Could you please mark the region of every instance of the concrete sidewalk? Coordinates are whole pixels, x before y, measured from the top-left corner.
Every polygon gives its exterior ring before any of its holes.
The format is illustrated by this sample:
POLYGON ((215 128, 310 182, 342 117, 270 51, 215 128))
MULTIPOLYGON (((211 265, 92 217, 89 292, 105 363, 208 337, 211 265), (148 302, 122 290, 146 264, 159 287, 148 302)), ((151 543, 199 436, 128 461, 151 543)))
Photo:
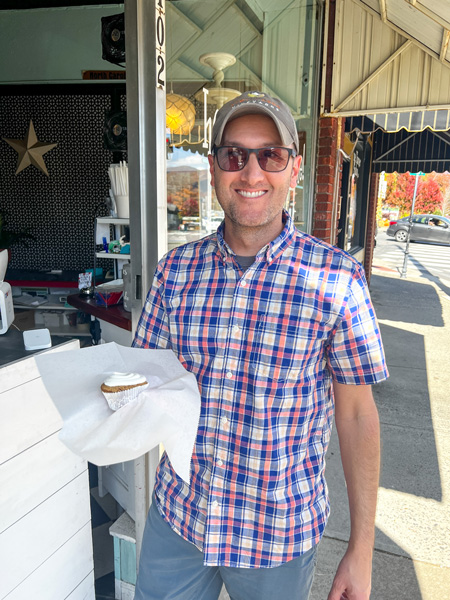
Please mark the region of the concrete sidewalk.
MULTIPOLYGON (((374 269, 370 287, 372 297, 380 324, 391 378, 373 388, 380 415, 382 443, 382 468, 376 524, 377 528, 374 560, 372 600, 450 600, 450 283, 434 278, 401 279, 399 275, 382 266, 374 269)), ((326 600, 338 564, 345 550, 349 534, 349 514, 336 434, 334 432, 327 458, 327 479, 331 495, 332 513, 321 545, 311 600, 326 600)))

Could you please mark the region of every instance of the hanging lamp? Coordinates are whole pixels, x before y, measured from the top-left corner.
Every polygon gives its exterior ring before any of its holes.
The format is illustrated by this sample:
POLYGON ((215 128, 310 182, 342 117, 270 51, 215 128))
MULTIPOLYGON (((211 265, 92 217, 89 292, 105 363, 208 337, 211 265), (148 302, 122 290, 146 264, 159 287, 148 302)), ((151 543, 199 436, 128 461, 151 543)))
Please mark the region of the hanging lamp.
MULTIPOLYGON (((228 68, 236 63, 236 59, 234 55, 222 52, 214 52, 204 54, 199 57, 199 62, 203 65, 213 68, 213 81, 204 86, 208 91, 207 102, 214 105, 219 109, 228 101, 235 98, 241 94, 240 91, 221 86, 224 80, 224 69, 228 68)), ((203 91, 199 90, 195 95, 196 100, 203 101, 203 91)))
POLYGON ((187 98, 178 94, 172 92, 166 95, 166 127, 170 129, 171 133, 178 135, 189 135, 194 126, 195 120, 195 108, 191 101, 187 98))

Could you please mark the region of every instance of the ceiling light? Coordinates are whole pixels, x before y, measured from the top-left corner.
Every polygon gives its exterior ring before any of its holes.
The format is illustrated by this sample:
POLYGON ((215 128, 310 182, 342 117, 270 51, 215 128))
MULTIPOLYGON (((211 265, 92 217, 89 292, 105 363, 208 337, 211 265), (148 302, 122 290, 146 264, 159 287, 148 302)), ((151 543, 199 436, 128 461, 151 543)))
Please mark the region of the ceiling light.
MULTIPOLYGON (((215 104, 219 110, 225 103, 241 94, 241 92, 230 88, 222 87, 222 83, 224 79, 224 75, 223 70, 236 63, 236 59, 234 55, 222 52, 205 53, 199 57, 200 63, 213 69, 213 82, 204 86, 208 91, 207 102, 215 104)), ((194 96, 199 101, 203 101, 203 91, 199 90, 194 96)))
POLYGON ((195 121, 195 108, 191 101, 185 97, 178 94, 171 93, 166 95, 166 127, 170 129, 173 134, 182 135, 189 135, 193 128, 195 121))

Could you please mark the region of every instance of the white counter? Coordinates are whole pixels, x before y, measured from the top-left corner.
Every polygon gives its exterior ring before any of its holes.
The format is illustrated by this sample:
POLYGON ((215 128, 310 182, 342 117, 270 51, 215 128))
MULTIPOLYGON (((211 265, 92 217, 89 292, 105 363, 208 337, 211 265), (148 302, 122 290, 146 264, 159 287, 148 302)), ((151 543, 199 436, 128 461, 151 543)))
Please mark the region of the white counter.
MULTIPOLYGON (((87 463, 68 450, 57 438, 61 425, 61 418, 50 399, 39 375, 33 355, 0 367, 0 495, 0 599, 21 600, 28 598, 35 600, 63 599, 70 600, 95 600, 89 487, 87 463)), ((75 339, 44 352, 57 352, 78 348, 80 343, 75 339)))

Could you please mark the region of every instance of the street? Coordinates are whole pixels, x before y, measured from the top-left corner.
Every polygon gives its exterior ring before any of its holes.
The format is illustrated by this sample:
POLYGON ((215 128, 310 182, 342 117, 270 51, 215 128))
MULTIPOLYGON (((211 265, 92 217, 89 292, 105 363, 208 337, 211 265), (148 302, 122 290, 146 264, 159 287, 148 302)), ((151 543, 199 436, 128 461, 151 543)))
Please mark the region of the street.
MULTIPOLYGON (((430 275, 450 280, 450 246, 417 242, 412 242, 409 246, 409 257, 407 263, 407 277, 417 277, 430 275)), ((402 271, 404 260, 406 243, 402 243, 396 242, 394 238, 387 236, 385 229, 379 229, 377 237, 377 244, 374 253, 373 263, 374 267, 379 266, 377 261, 391 268, 400 275, 402 271)))

